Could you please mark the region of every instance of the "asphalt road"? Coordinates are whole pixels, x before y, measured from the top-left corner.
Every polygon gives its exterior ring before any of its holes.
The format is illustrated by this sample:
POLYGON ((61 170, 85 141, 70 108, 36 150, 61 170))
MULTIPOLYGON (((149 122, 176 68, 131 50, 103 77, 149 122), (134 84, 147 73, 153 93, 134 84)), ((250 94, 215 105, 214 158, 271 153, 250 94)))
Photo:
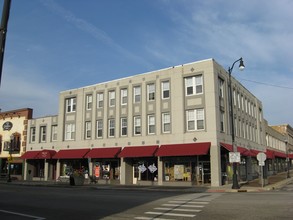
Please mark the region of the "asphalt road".
POLYGON ((162 219, 175 219, 180 220, 184 219, 197 220, 225 220, 234 219, 265 220, 292 219, 293 213, 293 184, 288 185, 280 189, 274 191, 249 193, 245 192, 237 193, 212 193, 202 192, 200 193, 176 191, 159 191, 145 190, 108 188, 106 189, 95 187, 88 188, 84 187, 46 187, 28 186, 6 185, 4 184, 0 186, 0 219, 6 220, 43 219, 73 219, 89 220, 91 219, 116 220, 137 219, 135 220, 162 219))
POLYGON ((0 219, 50 219, 68 219, 72 220, 77 219, 89 220, 93 219, 97 220, 107 216, 113 215, 138 206, 158 200, 162 198, 166 198, 180 194, 180 192, 165 192, 122 189, 106 189, 79 187, 55 187, 8 185, 2 184, 0 187, 0 219))

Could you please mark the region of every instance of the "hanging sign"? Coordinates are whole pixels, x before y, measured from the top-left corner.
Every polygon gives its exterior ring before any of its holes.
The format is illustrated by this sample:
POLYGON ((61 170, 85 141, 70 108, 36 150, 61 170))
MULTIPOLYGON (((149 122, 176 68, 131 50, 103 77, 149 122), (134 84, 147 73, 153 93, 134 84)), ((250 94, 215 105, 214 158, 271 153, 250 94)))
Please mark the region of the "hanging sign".
POLYGON ((147 169, 144 164, 141 165, 140 166, 139 164, 138 169, 140 173, 144 173, 147 169))
POLYGON ((157 171, 157 166, 156 168, 155 164, 151 164, 153 165, 149 165, 148 168, 151 173, 153 173, 157 171))
POLYGON ((232 163, 239 163, 240 161, 240 152, 229 152, 229 162, 232 163))
POLYGON ((10 131, 13 126, 14 125, 10 122, 8 121, 4 123, 2 127, 4 131, 7 130, 9 131, 9 129, 10 131))

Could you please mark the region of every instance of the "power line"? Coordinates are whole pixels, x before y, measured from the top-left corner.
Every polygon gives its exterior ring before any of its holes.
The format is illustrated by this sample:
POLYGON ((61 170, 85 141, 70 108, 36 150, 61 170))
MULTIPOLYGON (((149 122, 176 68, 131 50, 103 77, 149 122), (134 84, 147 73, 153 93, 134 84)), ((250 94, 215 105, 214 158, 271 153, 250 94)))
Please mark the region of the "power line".
POLYGON ((293 90, 293 87, 290 87, 278 85, 266 83, 257 81, 251 80, 240 78, 239 79, 241 80, 255 83, 264 85, 269 86, 276 87, 280 88, 289 89, 293 90))

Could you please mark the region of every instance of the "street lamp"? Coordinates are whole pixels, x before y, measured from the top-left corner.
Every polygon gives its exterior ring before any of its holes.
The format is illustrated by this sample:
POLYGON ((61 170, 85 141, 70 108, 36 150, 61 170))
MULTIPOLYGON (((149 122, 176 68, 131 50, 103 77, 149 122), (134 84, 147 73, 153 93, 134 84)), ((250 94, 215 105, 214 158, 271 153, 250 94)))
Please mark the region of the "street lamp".
MULTIPOLYGON (((235 64, 235 63, 239 62, 239 70, 241 70, 241 71, 245 68, 242 57, 240 59, 236 60, 228 70, 229 76, 229 80, 228 84, 229 94, 230 114, 231 131, 232 143, 233 151, 234 153, 237 152, 237 147, 235 143, 235 132, 234 121, 233 104, 233 100, 232 95, 233 97, 232 91, 232 87, 231 76, 233 68, 235 64)), ((238 189, 240 188, 238 183, 237 174, 237 163, 235 162, 233 162, 233 178, 232 189, 238 189)))
POLYGON ((7 182, 11 182, 11 166, 10 162, 12 157, 11 154, 12 156, 12 149, 13 145, 14 137, 12 134, 10 137, 9 155, 8 164, 8 178, 7 182))
POLYGON ((290 178, 290 174, 289 169, 290 168, 289 161, 290 161, 289 158, 289 152, 288 145, 288 141, 286 138, 285 142, 286 148, 286 155, 287 169, 287 178, 290 178))

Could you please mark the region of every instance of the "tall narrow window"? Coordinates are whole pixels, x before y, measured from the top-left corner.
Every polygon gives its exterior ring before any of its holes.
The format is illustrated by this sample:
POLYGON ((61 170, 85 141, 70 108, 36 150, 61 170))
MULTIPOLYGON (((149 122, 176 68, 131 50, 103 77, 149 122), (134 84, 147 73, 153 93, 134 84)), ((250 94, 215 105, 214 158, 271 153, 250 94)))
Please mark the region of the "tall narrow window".
POLYGON ((185 80, 185 92, 187 96, 190 95, 202 94, 203 92, 203 82, 202 75, 196 75, 198 76, 186 77, 185 80))
POLYGON ((218 78, 219 93, 219 97, 222 98, 224 98, 224 80, 222 78, 218 78))
POLYGON ((203 109, 196 109, 194 110, 189 110, 186 112, 187 120, 187 131, 203 130, 204 128, 204 113, 203 109))
POLYGON ((47 132, 46 126, 41 126, 40 129, 40 142, 43 142, 41 143, 46 142, 46 138, 47 132))
POLYGON ((30 130, 30 143, 35 143, 36 139, 36 128, 35 127, 31 127, 30 130))
POLYGON ((135 86, 134 89, 134 103, 139 103, 141 100, 141 87, 139 86, 135 86))
POLYGON ((86 110, 91 110, 92 109, 92 105, 93 99, 92 95, 86 95, 86 110))
POLYGON ((164 81, 164 83, 163 81, 161 85, 162 89, 162 99, 166 99, 170 98, 170 82, 168 81, 164 81))
POLYGON ((124 87, 122 90, 121 88, 121 105, 127 105, 128 96, 127 91, 126 87, 125 89, 124 87))
POLYGON ((155 84, 151 83, 153 84, 148 84, 147 87, 147 97, 148 101, 152 101, 155 100, 155 84))
POLYGON ((121 118, 121 136, 127 136, 127 118, 121 118))
POLYGON ((74 97, 72 98, 70 98, 66 99, 66 112, 68 113, 75 112, 76 110, 76 98, 74 97))
POLYGON ((114 137, 115 135, 115 119, 109 119, 108 124, 108 136, 110 137, 114 137))
POLYGON ((102 93, 97 93, 97 108, 102 108, 104 103, 104 94, 102 93))
POLYGON ((66 124, 65 127, 65 140, 74 140, 75 138, 75 124, 71 123, 73 124, 66 124))
POLYGON ((101 120, 97 120, 97 138, 102 138, 103 136, 103 120, 99 119, 101 120))
POLYGON ((162 129, 163 133, 170 133, 171 129, 171 120, 170 113, 163 113, 162 116, 162 129))
POLYGON ((148 115, 148 134, 155 134, 155 116, 153 115, 148 115))
POLYGON ((224 122, 225 116, 225 112, 221 110, 220 111, 220 131, 223 132, 225 131, 224 122))
POLYGON ((141 135, 141 118, 137 116, 135 117, 134 118, 134 135, 141 135))
POLYGON ((237 106, 236 93, 236 92, 233 88, 233 102, 234 106, 237 106))
POLYGON ((114 107, 115 105, 115 91, 109 91, 109 107, 114 107))
POLYGON ((92 130, 91 122, 85 122, 85 139, 90 139, 91 138, 91 134, 92 130))
POLYGON ((202 109, 197 109, 196 112, 196 118, 197 122, 196 120, 197 128, 196 126, 197 130, 203 130, 204 128, 204 110, 202 109))
POLYGON ((241 105, 240 94, 238 92, 237 95, 238 108, 241 109, 241 105))
POLYGON ((52 125, 51 140, 53 141, 57 141, 57 135, 58 133, 57 129, 57 125, 52 125))

